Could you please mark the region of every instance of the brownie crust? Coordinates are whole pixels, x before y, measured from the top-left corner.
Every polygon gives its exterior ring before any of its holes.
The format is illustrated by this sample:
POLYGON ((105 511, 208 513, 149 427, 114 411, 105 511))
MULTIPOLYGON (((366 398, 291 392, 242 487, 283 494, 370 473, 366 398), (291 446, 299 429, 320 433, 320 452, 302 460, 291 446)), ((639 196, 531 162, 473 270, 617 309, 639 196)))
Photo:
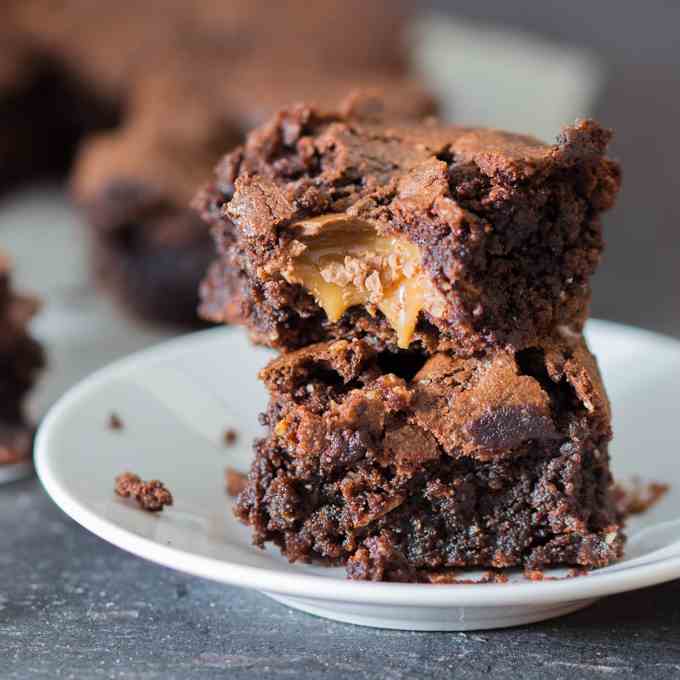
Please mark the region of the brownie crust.
POLYGON ((258 442, 248 482, 235 507, 235 515, 252 528, 254 544, 275 543, 290 560, 345 564, 349 578, 400 581, 434 581, 451 568, 470 567, 535 569, 557 564, 590 567, 603 566, 621 556, 624 540, 612 488, 607 449, 611 435, 609 405, 594 359, 581 338, 558 336, 520 352, 505 351, 480 360, 439 353, 429 357, 413 352, 391 352, 363 340, 329 341, 280 356, 260 374, 272 397, 263 421, 269 434, 258 442))
POLYGON ((204 220, 213 226, 219 257, 202 284, 202 313, 207 319, 247 325, 255 342, 286 350, 329 339, 372 336, 395 346, 395 332, 380 311, 352 306, 337 321, 330 321, 313 295, 285 276, 302 224, 316 217, 337 214, 372 225, 378 235, 401 238, 419 249, 429 283, 443 302, 443 311, 422 310, 411 342, 428 351, 452 351, 465 355, 502 348, 515 349, 532 346, 562 325, 579 333, 587 316, 591 278, 603 248, 600 214, 612 205, 620 184, 619 167, 604 156, 611 134, 591 120, 564 129, 556 144, 550 146, 530 137, 493 130, 445 126, 431 119, 420 124, 399 121, 350 107, 329 115, 307 105, 284 110, 250 135, 245 145, 225 157, 217 168, 215 180, 194 201, 204 220))

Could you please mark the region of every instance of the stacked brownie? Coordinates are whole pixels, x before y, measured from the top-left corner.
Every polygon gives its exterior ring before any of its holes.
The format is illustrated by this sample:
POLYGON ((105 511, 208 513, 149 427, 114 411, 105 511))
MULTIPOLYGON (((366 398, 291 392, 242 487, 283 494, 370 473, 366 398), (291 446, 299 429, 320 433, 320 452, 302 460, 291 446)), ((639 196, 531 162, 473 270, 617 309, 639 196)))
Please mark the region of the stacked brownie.
POLYGON ((410 79, 406 40, 407 20, 401 4, 382 0, 323 0, 274 3, 263 0, 164 0, 96 2, 89 0, 7 0, 0 4, 0 191, 11 183, 43 171, 65 171, 71 162, 71 192, 90 225, 93 267, 99 281, 130 310, 145 319, 181 324, 195 324, 198 282, 213 256, 209 233, 188 206, 196 186, 208 180, 220 153, 238 144, 245 132, 292 98, 336 105, 352 86, 373 87, 387 92, 396 111, 421 115, 432 111, 434 104, 429 94, 410 79))
POLYGON ((620 557, 624 541, 609 468, 610 408, 597 366, 581 334, 588 311, 591 278, 603 250, 601 214, 612 205, 620 183, 619 167, 604 156, 611 133, 589 120, 564 129, 556 144, 495 130, 446 126, 431 119, 419 123, 399 121, 358 100, 336 113, 322 113, 316 107, 299 106, 280 112, 219 164, 215 180, 194 201, 213 230, 219 254, 202 284, 202 313, 211 320, 245 324, 254 341, 282 351, 260 374, 272 397, 262 420, 268 432, 257 444, 247 485, 234 511, 252 530, 255 544, 275 543, 288 559, 344 565, 354 579, 446 582, 462 567, 539 569, 553 565, 600 567, 620 557))
POLYGON ((28 333, 28 323, 38 309, 38 303, 34 298, 15 293, 11 286, 9 261, 0 254, 0 466, 30 461, 33 436, 33 429, 24 412, 24 398, 34 383, 38 373, 44 364, 44 355, 41 347, 28 333))

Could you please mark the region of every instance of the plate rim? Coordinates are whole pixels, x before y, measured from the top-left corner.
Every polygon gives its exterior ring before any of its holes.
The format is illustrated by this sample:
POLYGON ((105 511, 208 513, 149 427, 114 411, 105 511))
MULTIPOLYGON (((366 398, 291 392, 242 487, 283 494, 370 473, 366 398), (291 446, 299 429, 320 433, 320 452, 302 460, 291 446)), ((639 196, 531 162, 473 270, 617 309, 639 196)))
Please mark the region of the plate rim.
MULTIPOLYGON (((478 607, 543 604, 590 599, 650 586, 680 577, 680 555, 654 560, 608 572, 594 571, 583 577, 520 583, 454 584, 428 584, 365 582, 329 578, 304 571, 297 573, 266 567, 252 566, 201 555, 140 536, 82 504, 59 479, 52 454, 52 442, 56 428, 73 407, 123 372, 134 371, 137 364, 169 357, 177 353, 196 350, 203 343, 210 343, 227 334, 242 333, 242 329, 221 327, 191 333, 156 345, 118 360, 98 370, 71 388, 52 406, 39 427, 35 444, 35 464, 38 477, 50 497, 69 517, 98 537, 141 558, 186 573, 219 582, 293 597, 383 606, 478 607)), ((590 319, 588 326, 606 332, 636 336, 680 351, 680 341, 655 332, 614 322, 590 319)))

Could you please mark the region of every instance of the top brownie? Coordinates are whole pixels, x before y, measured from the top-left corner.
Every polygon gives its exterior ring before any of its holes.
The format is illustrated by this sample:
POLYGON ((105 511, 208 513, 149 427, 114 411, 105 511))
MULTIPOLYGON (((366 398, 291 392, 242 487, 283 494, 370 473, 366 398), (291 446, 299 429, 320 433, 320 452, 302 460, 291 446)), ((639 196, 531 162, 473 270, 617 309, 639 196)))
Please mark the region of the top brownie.
POLYGON ((202 285, 202 313, 208 320, 245 323, 256 342, 287 350, 323 340, 371 335, 383 345, 453 351, 462 355, 502 347, 521 350, 563 326, 579 332, 586 318, 590 294, 589 280, 598 263, 603 246, 600 213, 612 206, 620 184, 619 166, 604 156, 611 133, 589 119, 566 128, 553 146, 531 137, 490 129, 448 126, 431 119, 418 123, 388 119, 362 99, 331 115, 305 105, 282 111, 248 136, 246 144, 226 156, 217 168, 215 181, 201 192, 194 203, 213 230, 220 256, 202 285))

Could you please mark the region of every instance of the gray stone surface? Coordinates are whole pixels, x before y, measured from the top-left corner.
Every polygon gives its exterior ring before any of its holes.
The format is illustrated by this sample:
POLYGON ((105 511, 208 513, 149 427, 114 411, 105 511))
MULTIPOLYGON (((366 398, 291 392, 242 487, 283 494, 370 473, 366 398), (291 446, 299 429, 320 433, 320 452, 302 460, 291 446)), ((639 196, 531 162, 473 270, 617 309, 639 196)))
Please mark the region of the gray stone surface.
POLYGON ((512 629, 471 633, 418 633, 376 630, 322 620, 284 607, 257 593, 189 577, 144 561, 106 544, 71 521, 47 498, 36 479, 5 486, 0 495, 0 677, 7 680, 71 678, 168 680, 192 678, 298 678, 335 680, 341 678, 399 680, 407 678, 485 678, 568 679, 630 678, 654 680, 680 677, 680 582, 608 598, 581 612, 558 620, 512 629))

